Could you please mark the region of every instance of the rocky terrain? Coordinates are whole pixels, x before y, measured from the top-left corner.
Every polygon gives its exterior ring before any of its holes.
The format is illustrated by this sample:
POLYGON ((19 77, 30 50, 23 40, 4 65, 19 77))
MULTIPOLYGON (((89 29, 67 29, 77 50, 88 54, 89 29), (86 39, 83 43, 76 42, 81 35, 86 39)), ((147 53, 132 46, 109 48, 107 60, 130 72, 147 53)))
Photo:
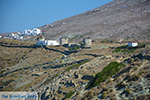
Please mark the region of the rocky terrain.
POLYGON ((150 39, 150 34, 149 36, 150 30, 150 22, 149 24, 150 18, 150 1, 148 0, 114 0, 114 1, 107 4, 99 7, 97 8, 69 18, 64 19, 50 24, 39 27, 44 33, 44 36, 48 39, 58 39, 63 36, 69 36, 71 42, 72 41, 76 41, 81 40, 85 37, 89 36, 93 38, 94 39, 117 38, 132 39, 150 39))
POLYGON ((68 51, 68 48, 63 47, 59 46, 36 47, 34 42, 23 41, 13 40, 0 39, 0 65, 1 69, 0 74, 0 91, 37 91, 39 95, 39 100, 65 100, 69 99, 76 100, 92 100, 105 99, 118 100, 127 99, 148 100, 150 97, 150 48, 145 45, 150 45, 147 41, 140 43, 138 47, 132 48, 125 47, 126 43, 108 42, 104 42, 104 40, 94 40, 91 46, 91 48, 75 50, 76 51, 68 51))
MULTIPOLYGON (((70 41, 75 41, 80 43, 83 38, 88 36, 92 38, 92 45, 88 48, 80 48, 76 50, 70 50, 66 47, 58 46, 35 46, 36 42, 26 41, 22 41, 10 39, 0 39, 0 91, 37 91, 38 93, 39 100, 102 100, 123 100, 127 99, 132 100, 149 100, 150 98, 150 40, 149 42, 150 36, 149 34, 150 30, 150 0, 115 0, 103 6, 97 8, 72 17, 55 22, 51 24, 39 27, 43 32, 44 37, 47 39, 54 39, 58 40, 61 36, 68 36, 70 41), (140 44, 136 47, 128 47, 126 44, 132 42, 136 42, 140 44), (120 43, 120 39, 122 39, 120 43)), ((34 39, 37 37, 31 37, 34 39)))

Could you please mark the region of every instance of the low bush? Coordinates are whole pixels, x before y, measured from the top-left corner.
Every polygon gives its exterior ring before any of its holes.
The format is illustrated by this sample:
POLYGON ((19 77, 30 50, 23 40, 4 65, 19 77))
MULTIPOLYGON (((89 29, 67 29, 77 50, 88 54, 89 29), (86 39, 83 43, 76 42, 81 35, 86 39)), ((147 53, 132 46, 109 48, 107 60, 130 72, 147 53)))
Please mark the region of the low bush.
POLYGON ((123 52, 132 53, 138 48, 134 47, 129 47, 125 45, 118 47, 112 52, 117 52, 115 53, 119 52, 123 52))
POLYGON ((124 93, 131 94, 131 89, 127 88, 123 91, 126 92, 124 93))
POLYGON ((92 81, 87 84, 86 89, 96 86, 100 84, 100 82, 104 82, 107 78, 112 77, 112 75, 116 74, 122 67, 123 65, 124 67, 124 65, 117 62, 112 62, 104 68, 101 72, 97 73, 92 81))
POLYGON ((122 81, 116 85, 120 88, 124 88, 128 85, 123 81, 122 81))
POLYGON ((141 76, 135 74, 131 76, 128 80, 128 82, 131 81, 137 81, 140 77, 141 76))

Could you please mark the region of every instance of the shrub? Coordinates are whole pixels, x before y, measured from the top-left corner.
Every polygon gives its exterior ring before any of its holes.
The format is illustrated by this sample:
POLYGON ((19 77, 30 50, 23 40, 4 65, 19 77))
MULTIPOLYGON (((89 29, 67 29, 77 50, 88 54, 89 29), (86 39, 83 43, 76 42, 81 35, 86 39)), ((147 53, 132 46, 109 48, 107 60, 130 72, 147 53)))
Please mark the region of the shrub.
POLYGON ((85 98, 89 99, 88 100, 93 98, 93 96, 92 92, 88 91, 90 92, 85 93, 84 99, 85 98))
POLYGON ((120 88, 124 88, 128 85, 124 83, 126 82, 122 81, 116 85, 120 88))
POLYGON ((135 73, 130 79, 129 77, 128 81, 137 81, 138 80, 140 76, 139 75, 135 75, 135 73))
POLYGON ((71 96, 77 91, 71 91, 65 95, 65 98, 71 98, 71 96))
POLYGON ((125 93, 130 94, 131 93, 131 89, 127 88, 124 90, 125 93))
POLYGON ((118 48, 113 51, 114 52, 120 52, 121 50, 121 48, 118 48))
POLYGON ((97 73, 92 81, 87 84, 86 89, 88 89, 88 88, 96 86, 100 84, 100 82, 103 82, 108 78, 115 74, 120 70, 123 65, 124 64, 120 64, 117 62, 112 62, 104 68, 101 72, 97 73))
POLYGON ((106 92, 103 92, 102 97, 103 100, 107 95, 106 92))
POLYGON ((129 47, 128 47, 125 45, 118 47, 112 52, 122 52, 133 53, 134 52, 136 48, 134 47, 135 48, 129 47))
POLYGON ((103 40, 102 39, 101 43, 107 43, 107 41, 103 40))

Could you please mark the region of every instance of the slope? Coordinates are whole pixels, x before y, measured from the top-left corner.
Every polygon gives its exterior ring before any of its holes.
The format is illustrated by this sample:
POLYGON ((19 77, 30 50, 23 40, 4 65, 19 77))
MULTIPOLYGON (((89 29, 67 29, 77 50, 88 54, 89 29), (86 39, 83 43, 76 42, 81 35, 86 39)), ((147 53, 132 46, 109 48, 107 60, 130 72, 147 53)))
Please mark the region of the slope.
POLYGON ((137 39, 149 39, 150 25, 149 20, 150 22, 150 1, 148 0, 114 0, 114 1, 107 4, 99 7, 95 9, 88 11, 78 15, 55 22, 51 24, 45 25, 41 27, 38 27, 45 33, 44 36, 48 39, 57 39, 63 36, 68 36, 71 40, 76 41, 80 40, 85 37, 89 36, 93 38, 93 39, 98 38, 102 39, 109 38, 114 38, 137 39))

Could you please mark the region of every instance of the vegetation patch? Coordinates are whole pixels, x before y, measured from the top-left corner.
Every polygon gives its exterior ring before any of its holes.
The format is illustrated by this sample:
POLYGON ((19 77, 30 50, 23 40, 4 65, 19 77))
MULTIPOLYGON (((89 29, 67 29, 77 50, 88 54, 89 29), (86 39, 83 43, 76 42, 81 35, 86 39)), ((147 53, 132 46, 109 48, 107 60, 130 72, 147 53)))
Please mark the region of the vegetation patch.
POLYGON ((123 65, 124 67, 124 65, 117 62, 112 62, 104 68, 101 72, 97 73, 91 82, 90 81, 88 85, 87 83, 86 89, 94 87, 100 84, 100 82, 104 82, 105 80, 118 72, 122 67, 123 65))
POLYGON ((87 91, 84 95, 84 96, 83 100, 89 100, 93 98, 94 96, 92 92, 90 90, 88 93, 87 91))
POLYGON ((147 45, 144 43, 142 44, 137 45, 139 46, 133 47, 129 47, 126 45, 121 46, 116 48, 113 52, 122 52, 133 53, 136 49, 141 48, 143 48, 147 45))
POLYGON ((76 46, 69 47, 69 51, 73 50, 77 50, 80 49, 80 46, 78 45, 74 45, 76 46))
POLYGON ((125 45, 118 47, 113 51, 113 53, 116 52, 117 53, 118 52, 122 52, 133 53, 134 52, 136 48, 134 47, 129 47, 125 45))
POLYGON ((127 88, 123 91, 126 92, 124 93, 131 94, 131 89, 127 88))
POLYGON ((101 43, 109 43, 105 40, 102 40, 101 43))
POLYGON ((72 98, 70 97, 77 91, 71 91, 66 94, 64 99, 68 98, 72 98))
POLYGON ((118 86, 116 87, 120 88, 124 88, 129 84, 127 84, 123 81, 122 81, 116 85, 118 86))

